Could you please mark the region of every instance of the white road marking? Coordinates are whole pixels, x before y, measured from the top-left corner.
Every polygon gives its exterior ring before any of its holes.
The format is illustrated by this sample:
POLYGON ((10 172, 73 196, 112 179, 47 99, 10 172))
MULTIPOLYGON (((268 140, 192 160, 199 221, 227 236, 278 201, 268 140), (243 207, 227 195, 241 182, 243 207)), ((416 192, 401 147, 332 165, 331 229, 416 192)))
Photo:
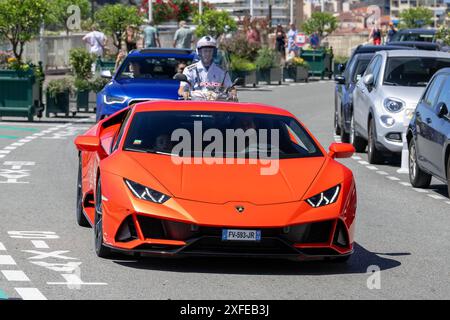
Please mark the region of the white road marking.
POLYGON ((40 137, 38 136, 42 136, 45 134, 43 133, 37 133, 33 134, 35 136, 40 137))
POLYGON ((3 154, 8 154, 12 151, 8 150, 0 150, 0 153, 3 154))
POLYGON ((59 239, 59 237, 55 232, 49 231, 8 231, 8 235, 12 238, 29 239, 59 239))
POLYGON ((21 296, 23 300, 47 300, 47 298, 36 288, 15 288, 16 292, 21 296))
POLYGON ((22 139, 18 141, 21 142, 23 144, 31 141, 31 139, 27 138, 26 139, 22 139))
POLYGON ((70 252, 71 251, 66 250, 62 250, 49 252, 45 252, 34 250, 22 250, 22 252, 26 252, 28 253, 35 254, 35 256, 30 257, 27 259, 36 260, 40 260, 48 258, 56 258, 66 260, 77 260, 77 258, 70 257, 62 255, 63 254, 70 252))
POLYGON ((41 240, 33 240, 31 241, 34 247, 38 249, 48 249, 49 247, 45 241, 41 240))
POLYGON ((446 201, 446 203, 450 205, 450 201, 446 201))
POLYGON ((0 242, 0 251, 6 251, 6 249, 4 245, 2 245, 4 244, 0 242))
POLYGON ((52 130, 47 130, 49 129, 42 131, 41 132, 45 134, 52 132, 50 131, 52 130))
POLYGON ((357 160, 361 160, 362 158, 358 156, 352 156, 352 159, 357 160))
POLYGON ((1 271, 6 279, 8 280, 6 281, 21 281, 25 282, 26 281, 30 281, 30 280, 26 274, 23 271, 19 270, 1 270, 1 271))
POLYGON ((370 170, 378 170, 378 168, 374 166, 366 166, 366 168, 368 168, 370 170))
POLYGON ((360 161, 357 162, 363 165, 369 165, 369 163, 367 161, 362 160, 360 161))
POLYGON ((428 196, 434 199, 439 200, 445 200, 446 198, 442 196, 433 194, 428 194, 428 196))
POLYGON ((0 255, 0 265, 16 265, 16 263, 13 258, 9 255, 0 255))
POLYGON ((12 146, 8 146, 3 148, 5 149, 3 150, 14 150, 18 147, 12 146))
POLYGON ((16 147, 25 145, 23 144, 25 143, 15 142, 17 143, 12 143, 11 146, 15 146, 16 147))
POLYGON ((406 182, 399 182, 401 185, 411 187, 412 185, 410 183, 406 182))
POLYGON ((377 174, 384 175, 388 175, 388 173, 383 171, 376 171, 377 174))
POLYGON ((31 261, 31 263, 48 269, 57 272, 73 273, 74 272, 78 269, 82 263, 83 262, 74 262, 72 261, 64 263, 48 263, 44 261, 31 261))
POLYGON ((6 156, 2 154, 1 153, 0 158, 4 158, 6 156))
POLYGON ((107 283, 97 282, 86 282, 82 281, 78 275, 74 274, 61 274, 61 276, 67 281, 65 282, 47 282, 48 285, 63 285, 81 287, 81 285, 108 285, 107 283))
POLYGON ((389 177, 385 177, 388 178, 389 180, 396 181, 400 181, 400 179, 396 177, 392 176, 387 176, 389 177))
POLYGON ((420 193, 428 193, 429 191, 424 189, 418 188, 414 188, 413 186, 413 190, 420 193))
POLYGON ((25 139, 33 140, 37 138, 36 136, 29 136, 25 137, 25 139))

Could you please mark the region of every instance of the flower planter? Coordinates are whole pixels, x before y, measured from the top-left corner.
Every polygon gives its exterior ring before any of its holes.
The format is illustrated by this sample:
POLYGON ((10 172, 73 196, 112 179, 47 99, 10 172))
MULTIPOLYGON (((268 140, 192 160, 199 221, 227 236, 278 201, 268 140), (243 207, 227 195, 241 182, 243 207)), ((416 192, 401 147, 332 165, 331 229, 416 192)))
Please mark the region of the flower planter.
POLYGON ((87 112, 89 111, 89 95, 90 91, 88 90, 84 90, 80 91, 77 91, 77 96, 76 100, 77 110, 78 112, 82 109, 87 112))
POLYGON ((265 69, 259 69, 257 79, 258 77, 258 82, 261 81, 267 82, 269 84, 273 82, 277 82, 280 86, 282 82, 282 69, 278 67, 273 67, 275 68, 265 69))
POLYGON ((49 117, 50 113, 54 113, 56 117, 57 113, 64 113, 66 117, 67 116, 69 115, 69 104, 70 100, 69 99, 70 92, 68 89, 67 91, 60 93, 55 94, 55 96, 50 96, 49 92, 46 93, 47 102, 46 107, 46 117, 49 117))
POLYGON ((303 66, 290 66, 284 69, 284 77, 292 79, 296 82, 305 81, 303 82, 308 82, 309 75, 308 68, 307 68, 303 66))
POLYGON ((40 82, 36 80, 33 70, 23 71, 9 70, 0 70, 0 116, 12 116, 27 117, 30 122, 35 115, 41 118, 43 109, 39 93, 40 87, 40 82))
POLYGON ((251 70, 253 71, 232 71, 231 75, 232 81, 239 77, 244 79, 244 86, 246 86, 250 85, 254 87, 256 86, 257 80, 256 74, 256 70, 251 70))

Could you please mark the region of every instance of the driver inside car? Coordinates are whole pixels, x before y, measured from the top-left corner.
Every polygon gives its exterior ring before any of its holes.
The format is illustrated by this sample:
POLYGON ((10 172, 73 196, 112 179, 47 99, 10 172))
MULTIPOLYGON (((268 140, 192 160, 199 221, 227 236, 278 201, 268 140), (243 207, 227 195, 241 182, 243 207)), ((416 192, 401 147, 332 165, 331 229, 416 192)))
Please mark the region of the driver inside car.
MULTIPOLYGON (((199 90, 210 87, 219 87, 230 88, 232 85, 231 79, 228 71, 225 71, 213 62, 214 59, 217 54, 217 42, 212 36, 204 36, 197 43, 197 54, 201 60, 185 68, 183 72, 186 76, 189 82, 190 83, 180 82, 179 95, 184 97, 184 99, 188 99, 190 95, 190 91, 199 90)), ((234 87, 231 91, 232 96, 237 95, 234 87)))

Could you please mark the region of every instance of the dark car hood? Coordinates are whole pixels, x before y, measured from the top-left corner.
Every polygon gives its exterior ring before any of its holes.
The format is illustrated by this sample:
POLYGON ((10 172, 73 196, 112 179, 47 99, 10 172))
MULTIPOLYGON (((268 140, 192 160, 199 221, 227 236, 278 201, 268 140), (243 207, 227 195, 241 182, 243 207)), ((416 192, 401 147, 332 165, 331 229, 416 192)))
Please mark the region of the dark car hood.
POLYGON ((111 94, 115 95, 126 96, 132 99, 135 98, 145 98, 168 99, 178 99, 178 94, 179 82, 174 80, 156 80, 146 79, 142 80, 130 79, 115 81, 114 85, 113 85, 108 88, 111 94))

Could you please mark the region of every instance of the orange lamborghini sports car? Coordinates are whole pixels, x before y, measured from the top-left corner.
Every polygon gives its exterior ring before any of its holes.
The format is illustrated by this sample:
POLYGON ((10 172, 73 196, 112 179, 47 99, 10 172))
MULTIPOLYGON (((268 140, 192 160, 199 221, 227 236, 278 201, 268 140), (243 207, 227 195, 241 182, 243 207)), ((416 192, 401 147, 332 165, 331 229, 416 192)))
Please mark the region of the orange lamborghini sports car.
POLYGON ((112 251, 171 256, 203 255, 287 258, 297 260, 325 259, 344 261, 352 254, 356 207, 356 190, 352 171, 333 159, 349 157, 354 153, 353 145, 333 143, 327 152, 301 123, 290 113, 282 109, 259 104, 218 102, 174 101, 157 101, 140 103, 122 110, 102 120, 74 141, 80 153, 77 192, 77 221, 79 225, 94 227, 95 249, 98 256, 107 257, 112 251))

